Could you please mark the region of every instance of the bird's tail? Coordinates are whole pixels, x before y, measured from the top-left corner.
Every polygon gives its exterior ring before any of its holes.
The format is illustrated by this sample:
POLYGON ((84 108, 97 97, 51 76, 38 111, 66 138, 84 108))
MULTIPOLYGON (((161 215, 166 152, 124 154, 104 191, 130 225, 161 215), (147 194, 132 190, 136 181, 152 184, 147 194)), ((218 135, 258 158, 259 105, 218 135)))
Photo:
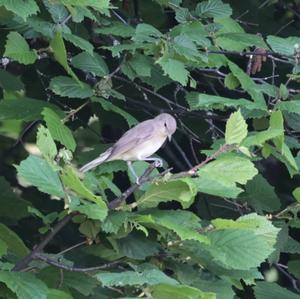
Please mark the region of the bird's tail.
POLYGON ((97 158, 82 166, 79 170, 80 172, 84 173, 92 169, 106 161, 107 159, 110 155, 112 151, 112 148, 109 148, 108 150, 103 153, 97 158))

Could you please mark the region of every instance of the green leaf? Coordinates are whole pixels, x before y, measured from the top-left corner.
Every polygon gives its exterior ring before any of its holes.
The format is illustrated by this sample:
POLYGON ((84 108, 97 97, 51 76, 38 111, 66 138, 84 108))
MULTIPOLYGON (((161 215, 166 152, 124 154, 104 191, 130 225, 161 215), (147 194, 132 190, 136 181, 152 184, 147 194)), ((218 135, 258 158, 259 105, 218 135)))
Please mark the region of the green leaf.
POLYGON ((139 208, 148 208, 155 207, 161 202, 176 201, 180 202, 183 208, 187 208, 193 203, 196 193, 196 189, 194 184, 192 180, 188 178, 176 180, 171 180, 167 182, 158 182, 150 186, 143 195, 143 196, 138 199, 136 203, 139 208))
POLYGON ((238 187, 237 187, 235 183, 231 182, 222 181, 215 178, 212 178, 201 176, 193 179, 198 191, 199 192, 208 194, 227 198, 237 198, 238 195, 242 192, 244 190, 238 187))
POLYGON ((27 209, 30 204, 28 201, 22 199, 16 191, 10 185, 5 179, 4 177, 0 177, 0 189, 3 194, 5 194, 5 196, 0 197, 0 207, 1 205, 0 214, 0 218, 5 219, 10 219, 14 221, 17 220, 27 217, 29 214, 27 209), (15 211, 12 214, 11 211, 15 211))
POLYGON ((80 84, 71 78, 63 76, 58 76, 51 79, 49 88, 56 94, 64 97, 73 98, 78 98, 82 99, 91 97, 94 93, 93 89, 87 84, 86 83, 80 82, 80 84))
POLYGON ((262 213, 263 211, 268 212, 273 212, 279 210, 281 205, 280 201, 276 193, 274 187, 270 185, 266 179, 260 174, 258 174, 250 181, 249 181, 245 187, 245 192, 238 198, 242 201, 246 202, 252 206, 257 212, 262 213))
POLYGON ((267 108, 264 98, 261 92, 256 90, 256 85, 252 78, 242 70, 239 66, 234 63, 230 61, 228 61, 228 66, 230 70, 233 74, 240 82, 242 88, 250 95, 253 100, 260 108, 261 109, 266 110, 267 108))
POLYGON ((49 289, 49 290, 48 294, 47 299, 73 299, 73 296, 72 298, 71 294, 65 292, 57 289, 49 289))
POLYGON ((92 100, 97 102, 101 104, 102 108, 107 111, 112 111, 122 116, 127 122, 129 127, 131 127, 139 123, 138 122, 131 114, 130 114, 124 110, 115 105, 109 101, 106 100, 101 98, 92 98, 92 100))
POLYGON ((127 285, 131 286, 138 285, 156 285, 161 283, 165 283, 171 285, 175 285, 179 283, 177 281, 169 277, 161 271, 157 269, 149 269, 151 270, 146 270, 142 272, 126 271, 118 273, 110 273, 108 272, 98 273, 94 276, 102 283, 103 286, 123 286, 127 285))
POLYGON ((203 1, 199 3, 196 7, 195 11, 196 15, 200 17, 201 18, 221 18, 228 17, 232 14, 232 10, 229 4, 225 4, 220 0, 209 0, 207 1, 203 1))
POLYGON ((157 255, 161 249, 159 243, 150 239, 149 237, 146 237, 144 233, 134 232, 133 232, 126 237, 121 239, 117 240, 118 253, 129 258, 137 260, 143 260, 149 257, 157 255))
POLYGON ((286 86, 285 84, 280 84, 279 94, 281 99, 284 100, 286 100, 287 99, 289 95, 289 91, 286 86))
POLYGON ((111 35, 118 36, 126 38, 127 37, 131 37, 134 35, 135 31, 135 30, 132 26, 118 22, 114 22, 113 24, 107 27, 104 27, 95 29, 95 32, 98 33, 106 35, 111 35))
POLYGON ((43 156, 47 159, 51 161, 56 157, 57 153, 57 149, 54 141, 51 135, 49 130, 43 126, 40 126, 38 130, 37 137, 37 145, 41 152, 43 156))
POLYGON ((193 60, 197 61, 197 57, 199 57, 199 53, 195 44, 187 35, 183 34, 179 35, 174 38, 174 42, 173 46, 175 51, 180 55, 184 56, 185 58, 189 60, 193 60))
POLYGON ((37 57, 37 56, 36 52, 30 49, 28 44, 24 38, 17 32, 16 32, 11 31, 7 36, 7 40, 6 42, 4 55, 17 61, 20 63, 25 64, 25 65, 32 64, 36 61, 37 57))
POLYGON ((186 98, 187 101, 191 110, 200 110, 215 109, 224 110, 226 107, 231 108, 229 107, 240 108, 255 109, 261 109, 261 107, 255 103, 252 102, 248 100, 242 98, 238 99, 232 99, 219 96, 216 96, 205 94, 194 92, 189 92, 191 93, 187 93, 186 98))
POLYGON ((247 129, 247 125, 239 109, 237 112, 232 113, 227 121, 226 125, 225 136, 225 140, 226 144, 240 144, 244 139, 247 135, 248 131, 247 129))
POLYGON ((288 271, 298 279, 300 279, 300 260, 292 260, 288 262, 288 271))
POLYGON ((300 187, 298 187, 294 189, 292 193, 296 200, 300 203, 300 187))
POLYGON ((91 55, 93 55, 93 52, 94 48, 92 44, 87 40, 73 34, 65 33, 63 33, 63 38, 69 42, 71 42, 74 46, 78 47, 84 51, 85 51, 91 55))
POLYGON ((14 272, 0 271, 0 281, 2 282, 10 289, 16 294, 19 299, 47 299, 48 289, 46 285, 41 280, 37 279, 34 275, 30 273, 20 272, 14 272))
POLYGON ((135 31, 135 34, 132 39, 137 43, 148 42, 155 42, 157 38, 161 37, 162 36, 161 32, 151 25, 147 24, 138 24, 135 31))
POLYGON ((253 163, 248 159, 237 155, 231 154, 227 154, 214 161, 209 163, 202 168, 198 172, 200 177, 202 176, 208 178, 217 180, 221 182, 229 183, 233 183, 246 184, 248 180, 252 179, 258 172, 253 163))
POLYGON ((152 60, 147 56, 137 53, 133 56, 133 57, 128 60, 127 60, 125 64, 123 64, 121 69, 123 73, 129 77, 132 80, 137 77, 150 77, 151 75, 152 64, 152 60))
POLYGON ((111 211, 104 221, 103 222, 101 226, 102 230, 107 233, 112 233, 117 234, 120 229, 125 223, 126 222, 129 215, 129 213, 121 211, 111 211))
POLYGON ((17 120, 30 121, 35 120, 42 119, 41 113, 45 107, 50 108, 57 112, 61 113, 57 106, 51 104, 45 101, 32 99, 28 98, 19 98, 21 99, 16 99, 0 100, 0 121, 7 120, 17 120))
POLYGON ((164 57, 160 59, 159 58, 158 62, 162 68, 165 74, 169 76, 172 80, 178 81, 180 83, 184 86, 186 86, 188 81, 189 72, 185 69, 185 65, 181 62, 177 60, 170 58, 164 58, 164 57))
POLYGON ((239 82, 237 78, 231 73, 230 73, 228 74, 227 74, 224 80, 224 84, 228 89, 232 90, 236 89, 239 85, 239 82))
POLYGON ((86 52, 83 52, 73 57, 71 63, 74 67, 84 71, 86 72, 90 72, 95 75, 101 77, 107 75, 109 72, 108 68, 104 60, 99 54, 95 53, 94 52, 93 56, 86 52))
POLYGON ((39 11, 39 7, 38 6, 34 0, 0 0, 0 6, 4 6, 7 10, 11 11, 15 14, 19 16, 25 21, 31 15, 35 15, 39 11))
POLYGON ((173 210, 163 211, 155 210, 150 214, 137 216, 136 220, 146 226, 149 225, 149 228, 154 228, 160 231, 160 228, 165 228, 174 232, 179 236, 181 240, 194 240, 208 244, 209 242, 208 238, 199 232, 201 228, 200 219, 193 213, 188 211, 178 210, 173 210))
POLYGON ((54 57, 59 64, 62 65, 62 66, 70 76, 78 82, 80 82, 78 78, 71 68, 69 67, 67 59, 67 54, 64 42, 62 37, 62 33, 58 31, 57 31, 54 36, 50 43, 50 47, 51 47, 54 53, 54 57))
POLYGON ((231 32, 227 33, 219 34, 216 38, 216 45, 222 48, 223 49, 230 51, 241 51, 247 48, 254 46, 261 48, 267 49, 268 48, 263 39, 259 35, 244 33, 238 33, 231 32))
POLYGON ((247 270, 258 266, 275 250, 275 246, 278 233, 280 229, 273 226, 271 222, 267 220, 264 216, 259 216, 253 213, 238 218, 236 221, 224 219, 216 219, 212 221, 215 229, 207 234, 211 242, 210 246, 207 247, 214 259, 219 262, 225 267, 231 269, 247 270))
POLYGON ((283 299, 281 298, 288 299, 299 299, 299 295, 292 292, 287 289, 282 287, 275 283, 272 283, 263 281, 259 281, 255 284, 257 285, 254 287, 254 292, 256 299, 271 299, 269 298, 276 299, 283 299))
POLYGON ((7 70, 0 69, 0 88, 1 88, 7 91, 15 91, 24 90, 24 85, 22 81, 17 77, 6 71, 7 70))
POLYGON ((107 215, 107 210, 108 212, 107 206, 103 200, 101 196, 97 196, 92 193, 84 184, 79 178, 73 168, 69 166, 66 166, 63 172, 61 177, 63 182, 65 186, 69 188, 77 194, 85 199, 89 200, 95 203, 99 207, 95 207, 95 212, 91 211, 92 206, 86 205, 88 206, 82 206, 77 208, 89 216, 93 219, 95 218, 100 220, 104 220, 107 215))
POLYGON ((290 100, 292 101, 280 101, 276 104, 276 108, 280 109, 282 111, 286 111, 292 113, 300 114, 300 101, 294 100, 290 100))
POLYGON ((198 299, 216 299, 216 294, 211 292, 209 293, 203 292, 197 288, 192 287, 185 285, 177 285, 163 284, 163 281, 162 284, 155 285, 150 287, 150 290, 153 296, 153 298, 158 299, 191 299, 189 298, 198 299))
POLYGON ((68 149, 72 151, 74 151, 76 147, 76 143, 73 136, 71 131, 68 127, 64 125, 59 116, 52 110, 48 108, 44 108, 43 112, 42 112, 45 121, 53 139, 60 142, 62 144, 68 149))
POLYGON ((30 252, 28 248, 26 247, 24 243, 15 232, 10 229, 5 225, 1 223, 0 224, 0 232, 1 240, 6 243, 9 252, 13 253, 17 257, 21 258, 25 256, 30 252))
POLYGON ((36 187, 42 192, 48 193, 48 194, 60 197, 64 197, 64 192, 60 181, 58 175, 48 163, 44 160, 36 156, 30 155, 27 159, 22 161, 19 166, 16 166, 19 176, 23 177, 26 181, 36 187))
POLYGON ((269 35, 267 38, 267 42, 271 47, 271 49, 275 52, 285 55, 294 55, 295 50, 295 46, 298 44, 300 44, 300 38, 295 36, 291 36, 287 38, 283 38, 276 36, 269 35))
POLYGON ((0 258, 7 253, 8 246, 7 245, 0 237, 0 258))

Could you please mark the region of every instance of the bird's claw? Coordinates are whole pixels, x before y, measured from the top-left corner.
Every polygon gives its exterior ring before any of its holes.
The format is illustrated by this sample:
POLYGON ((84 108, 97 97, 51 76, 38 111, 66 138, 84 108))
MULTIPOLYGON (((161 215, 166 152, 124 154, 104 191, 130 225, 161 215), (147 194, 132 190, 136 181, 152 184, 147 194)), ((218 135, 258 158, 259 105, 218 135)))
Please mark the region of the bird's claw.
POLYGON ((136 182, 135 183, 140 186, 141 185, 140 178, 138 177, 136 177, 136 182))
POLYGON ((162 160, 155 160, 154 162, 154 166, 157 167, 162 167, 163 165, 163 164, 162 160))

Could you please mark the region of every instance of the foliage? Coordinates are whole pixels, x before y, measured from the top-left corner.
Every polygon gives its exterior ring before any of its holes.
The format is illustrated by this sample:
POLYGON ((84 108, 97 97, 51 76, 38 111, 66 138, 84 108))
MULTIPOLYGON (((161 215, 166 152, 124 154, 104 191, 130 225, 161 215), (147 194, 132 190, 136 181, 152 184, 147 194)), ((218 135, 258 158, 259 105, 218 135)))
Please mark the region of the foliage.
POLYGON ((169 299, 298 298, 300 273, 299 213, 300 205, 299 169, 300 165, 299 120, 300 39, 295 29, 299 29, 299 6, 297 1, 233 1, 211 0, 200 1, 162 0, 119 1, 101 0, 5 0, 0 0, 1 45, 0 76, 0 162, 1 166, 0 187, 0 297, 25 299, 138 298, 169 299), (93 159, 103 152, 131 127, 161 112, 171 113, 176 119, 178 128, 171 141, 155 154, 163 158, 165 171, 140 160, 132 165, 141 178, 138 186, 123 160, 108 162, 84 174, 79 171, 80 166, 93 159))

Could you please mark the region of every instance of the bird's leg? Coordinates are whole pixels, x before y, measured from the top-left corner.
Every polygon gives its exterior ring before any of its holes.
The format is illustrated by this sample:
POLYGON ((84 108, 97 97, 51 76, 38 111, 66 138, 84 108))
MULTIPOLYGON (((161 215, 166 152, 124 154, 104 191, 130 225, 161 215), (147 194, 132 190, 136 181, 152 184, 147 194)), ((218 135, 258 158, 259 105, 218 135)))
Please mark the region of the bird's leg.
POLYGON ((131 161, 127 161, 127 164, 129 169, 136 179, 136 184, 140 185, 139 178, 134 169, 132 166, 132 162, 131 161))
POLYGON ((161 167, 163 166, 163 162, 160 158, 151 157, 143 159, 145 161, 153 161, 155 163, 155 167, 161 167))

